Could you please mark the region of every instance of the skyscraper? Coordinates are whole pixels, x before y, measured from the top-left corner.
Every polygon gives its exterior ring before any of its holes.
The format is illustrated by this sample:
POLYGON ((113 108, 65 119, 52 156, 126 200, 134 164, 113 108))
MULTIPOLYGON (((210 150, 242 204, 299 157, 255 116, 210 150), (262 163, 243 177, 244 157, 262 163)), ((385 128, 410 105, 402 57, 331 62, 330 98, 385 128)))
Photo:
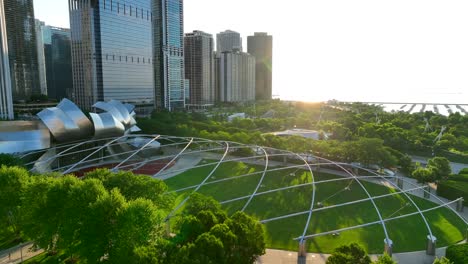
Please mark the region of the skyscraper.
POLYGON ((217 63, 219 77, 218 75, 217 79, 218 83, 217 86, 219 90, 219 100, 222 102, 246 102, 255 100, 255 57, 251 56, 250 54, 238 51, 231 52, 225 52, 218 54, 217 63))
POLYGON ((46 27, 45 23, 41 21, 36 19, 35 21, 36 39, 36 45, 38 60, 38 66, 39 82, 41 93, 41 94, 46 95, 47 95, 47 87, 46 68, 46 64, 44 51, 44 47, 43 32, 45 27, 46 27))
POLYGON ((236 50, 242 51, 242 39, 240 35, 240 33, 230 30, 226 30, 226 31, 218 33, 217 36, 217 52, 219 53, 236 50))
POLYGON ((153 103, 154 99, 154 88, 152 60, 153 56, 152 49, 151 0, 69 0, 73 80, 73 92, 71 98, 80 106, 85 109, 89 109, 97 101, 105 101, 113 99, 136 104, 153 103))
POLYGON ((185 103, 186 97, 185 93, 188 82, 185 81, 184 57, 183 0, 153 0, 153 37, 154 57, 153 61, 154 65, 155 91, 155 106, 158 108, 164 108, 170 110, 185 108, 185 103))
POLYGON ((65 98, 69 98, 72 93, 73 87, 72 64, 71 59, 70 29, 47 26, 44 29, 43 33, 47 79, 48 97, 58 100, 65 98))
POLYGON ((3 4, 5 15, 9 58, 13 97, 14 100, 28 100, 32 94, 41 94, 39 78, 35 23, 33 4, 33 0, 3 0, 3 4))
POLYGON ((200 106, 214 104, 215 99, 214 74, 214 41, 212 35, 201 31, 193 31, 195 32, 185 34, 184 42, 185 62, 185 78, 190 81, 190 89, 189 104, 196 106, 200 106))
POLYGON ((10 72, 8 55, 7 32, 6 33, 5 18, 4 8, 3 1, 5 0, 0 0, 0 119, 13 119, 13 109, 12 94, 10 72))
POLYGON ((254 33, 254 36, 248 36, 248 53, 256 57, 256 100, 268 100, 272 98, 272 47, 273 37, 265 33, 254 33))

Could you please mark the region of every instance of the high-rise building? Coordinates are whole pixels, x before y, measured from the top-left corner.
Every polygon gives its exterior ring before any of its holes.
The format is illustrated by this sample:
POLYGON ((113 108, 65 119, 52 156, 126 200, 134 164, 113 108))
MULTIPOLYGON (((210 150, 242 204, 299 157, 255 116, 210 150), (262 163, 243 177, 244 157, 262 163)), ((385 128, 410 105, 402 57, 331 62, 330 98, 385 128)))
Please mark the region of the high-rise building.
POLYGON ((226 31, 218 33, 217 36, 217 52, 220 53, 228 51, 238 50, 239 51, 243 51, 242 46, 242 37, 241 39, 240 33, 230 30, 226 30, 226 31))
POLYGON ((72 93, 73 87, 72 65, 71 60, 71 53, 70 30, 65 28, 61 28, 46 26, 43 31, 44 44, 47 80, 48 97, 53 99, 60 100, 64 98, 69 98, 72 93))
POLYGON ((254 33, 254 36, 248 36, 248 53, 252 55, 256 58, 256 100, 267 100, 272 99, 272 59, 273 37, 265 33, 254 33))
POLYGON ((185 80, 184 57, 183 0, 153 0, 153 37, 154 57, 153 61, 154 65, 155 91, 155 106, 158 108, 164 108, 171 111, 177 109, 185 108, 186 97, 185 92, 187 84, 185 80))
POLYGON ((13 112, 12 92, 10 71, 9 64, 8 52, 7 33, 5 22, 5 17, 3 1, 5 0, 0 0, 0 119, 14 119, 13 112))
POLYGON ((193 106, 204 106, 214 104, 215 100, 214 73, 214 41, 212 35, 201 31, 193 31, 195 32, 185 34, 184 42, 185 62, 185 78, 190 81, 189 101, 188 103, 193 106))
POLYGON ((3 0, 3 4, 5 15, 9 58, 13 97, 14 100, 28 100, 32 95, 41 93, 39 77, 37 48, 36 43, 36 36, 33 0, 3 0))
POLYGON ((36 19, 35 21, 36 41, 36 45, 38 61, 38 66, 39 82, 41 93, 41 94, 46 95, 47 95, 47 88, 46 67, 46 61, 44 51, 44 47, 43 32, 45 27, 46 27, 45 23, 41 21, 36 19))
POLYGON ((218 72, 219 76, 217 78, 218 82, 217 86, 219 90, 219 100, 222 102, 246 102, 255 100, 255 57, 250 55, 250 54, 238 51, 234 51, 232 52, 224 52, 218 55, 217 61, 219 69, 218 72))
POLYGON ((154 102, 153 60, 152 45, 151 0, 69 0, 69 5, 71 32, 73 88, 71 99, 84 109, 90 109, 93 104, 98 101, 105 101, 113 99, 136 104, 136 105, 154 102))

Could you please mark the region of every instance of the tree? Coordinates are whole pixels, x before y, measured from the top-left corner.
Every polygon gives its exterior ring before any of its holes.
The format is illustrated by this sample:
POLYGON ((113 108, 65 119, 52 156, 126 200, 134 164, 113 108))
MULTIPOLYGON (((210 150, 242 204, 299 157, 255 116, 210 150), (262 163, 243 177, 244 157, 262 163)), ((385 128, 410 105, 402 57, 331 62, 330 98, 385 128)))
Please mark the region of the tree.
POLYGON ((19 158, 13 155, 8 154, 0 153, 0 167, 3 166, 16 166, 20 167, 24 165, 22 160, 19 158))
POLYGON ((332 255, 327 259, 326 263, 329 264, 371 264, 371 260, 363 248, 359 245, 355 243, 351 243, 353 244, 345 245, 341 246, 335 249, 332 255))
POLYGON ((448 259, 444 257, 440 257, 442 258, 436 258, 433 263, 434 264, 453 264, 453 262, 452 262, 448 259))
POLYGON ((385 253, 386 254, 384 254, 380 256, 379 256, 377 260, 372 263, 374 264, 396 264, 398 263, 394 261, 389 255, 385 253))
POLYGON ((429 160, 428 163, 427 167, 432 168, 433 168, 434 174, 436 180, 440 180, 442 177, 446 177, 452 173, 450 162, 447 158, 443 157, 436 157, 429 160))
POLYGON ((434 181, 435 179, 434 172, 432 168, 424 168, 420 167, 413 171, 412 175, 418 182, 419 183, 429 183, 434 181))
POLYGON ((22 202, 22 198, 30 180, 28 172, 24 168, 0 166, 0 222, 7 224, 7 227, 13 228, 13 231, 18 239, 20 234, 20 223, 22 202))

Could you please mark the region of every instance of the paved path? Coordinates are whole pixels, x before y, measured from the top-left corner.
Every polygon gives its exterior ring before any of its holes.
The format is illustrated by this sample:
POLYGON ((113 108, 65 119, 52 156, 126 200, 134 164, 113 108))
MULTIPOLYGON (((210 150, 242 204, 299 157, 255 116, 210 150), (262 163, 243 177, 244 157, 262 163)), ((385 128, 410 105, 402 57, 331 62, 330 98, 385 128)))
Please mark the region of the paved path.
POLYGON ((43 250, 32 251, 32 242, 28 242, 0 252, 0 264, 13 263, 20 263, 37 255, 42 254, 43 250))
MULTIPOLYGON (((462 168, 468 168, 468 164, 464 164, 460 163, 450 162, 450 165, 454 174, 458 174, 462 168)), ((418 162, 422 164, 422 165, 426 165, 428 161, 430 158, 418 156, 411 156, 413 161, 414 162, 418 162)))

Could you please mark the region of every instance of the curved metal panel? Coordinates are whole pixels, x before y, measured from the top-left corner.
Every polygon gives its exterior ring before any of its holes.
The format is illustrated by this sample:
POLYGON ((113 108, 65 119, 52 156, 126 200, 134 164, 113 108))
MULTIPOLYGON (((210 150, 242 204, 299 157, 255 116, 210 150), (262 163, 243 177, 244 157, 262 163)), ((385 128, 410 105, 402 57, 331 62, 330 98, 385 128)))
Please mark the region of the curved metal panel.
POLYGON ((40 121, 6 121, 4 122, 0 122, 0 153, 18 153, 49 148, 50 146, 50 133, 46 126, 40 121))
POLYGON ((93 132, 93 125, 91 122, 81 110, 78 106, 77 106, 71 101, 67 99, 63 99, 57 107, 58 108, 62 110, 80 129, 81 134, 80 137, 84 139, 85 138, 92 136, 93 132))
POLYGON ((115 107, 121 114, 123 118, 123 123, 126 128, 129 128, 130 126, 131 119, 130 112, 125 106, 125 105, 120 102, 121 101, 112 100, 108 102, 110 103, 109 104, 115 107))
POLYGON ((93 121, 95 129, 95 138, 105 138, 122 136, 125 132, 125 128, 122 123, 118 120, 110 113, 103 113, 99 114, 93 113, 89 113, 93 121))
POLYGON ((124 122, 124 118, 119 110, 114 107, 115 106, 108 104, 110 103, 102 102, 98 102, 92 106, 105 112, 106 112, 110 113, 113 117, 123 124, 124 122))
POLYGON ((49 129, 54 138, 59 142, 64 142, 77 140, 82 138, 82 133, 79 126, 67 115, 60 109, 56 107, 48 108, 41 111, 37 115, 44 123, 49 129))
POLYGON ((122 104, 125 106, 129 113, 132 113, 130 114, 134 113, 135 108, 136 108, 135 106, 131 104, 125 103, 126 104, 122 104))

